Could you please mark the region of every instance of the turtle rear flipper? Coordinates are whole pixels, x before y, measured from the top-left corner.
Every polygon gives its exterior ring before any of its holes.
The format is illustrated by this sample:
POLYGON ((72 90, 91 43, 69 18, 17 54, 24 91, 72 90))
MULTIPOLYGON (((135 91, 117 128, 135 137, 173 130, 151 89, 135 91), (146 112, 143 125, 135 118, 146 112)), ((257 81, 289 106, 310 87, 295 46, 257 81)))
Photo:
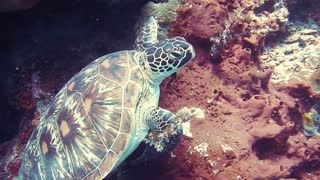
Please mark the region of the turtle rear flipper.
POLYGON ((153 44, 157 42, 158 26, 158 25, 155 19, 151 16, 145 23, 141 29, 140 30, 135 43, 136 48, 138 51, 142 51, 153 45, 153 44))

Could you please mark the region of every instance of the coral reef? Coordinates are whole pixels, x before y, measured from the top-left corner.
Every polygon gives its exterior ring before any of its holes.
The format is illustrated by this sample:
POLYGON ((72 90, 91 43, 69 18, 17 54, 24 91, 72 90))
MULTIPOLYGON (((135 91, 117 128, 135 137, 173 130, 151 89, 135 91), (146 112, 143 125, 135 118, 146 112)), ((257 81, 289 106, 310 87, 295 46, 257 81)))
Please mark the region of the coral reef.
POLYGON ((294 76, 299 78, 304 81, 309 81, 309 78, 315 70, 320 68, 320 63, 319 59, 320 55, 320 38, 319 34, 320 30, 319 25, 311 20, 307 25, 301 23, 293 22, 288 25, 288 31, 289 35, 277 42, 270 44, 271 47, 267 46, 266 49, 267 49, 260 57, 266 65, 275 67, 271 79, 276 82, 281 81, 285 81, 294 76))
POLYGON ((173 23, 171 28, 168 34, 172 36, 179 35, 188 38, 188 39, 193 38, 200 39, 205 41, 211 39, 209 38, 213 36, 223 30, 224 26, 224 22, 228 15, 227 6, 220 6, 219 2, 215 1, 205 1, 198 0, 194 1, 187 1, 187 3, 181 6, 177 10, 178 16, 174 23, 173 23))
MULTIPOLYGON (((309 111, 312 106, 320 101, 318 93, 313 90, 310 82, 289 75, 279 81, 274 81, 274 77, 277 72, 284 74, 283 69, 279 70, 266 59, 277 58, 273 61, 279 64, 279 61, 292 65, 291 55, 283 52, 290 51, 288 47, 284 47, 276 40, 278 36, 290 38, 292 25, 288 20, 288 10, 284 1, 260 1, 254 4, 238 1, 227 2, 223 1, 212 1, 190 0, 177 10, 178 14, 177 18, 169 32, 169 36, 183 35, 196 46, 197 57, 191 64, 178 73, 174 80, 165 82, 162 87, 161 105, 173 111, 191 104, 206 111, 206 119, 199 121, 191 121, 191 128, 192 138, 185 138, 182 143, 174 152, 177 158, 169 160, 170 166, 178 169, 166 177, 174 176, 178 179, 184 177, 192 179, 256 179, 305 178, 309 179, 319 177, 319 137, 314 136, 308 139, 303 133, 303 114, 309 111), (271 51, 277 51, 272 57, 271 51)), ((301 31, 307 36, 296 36, 300 38, 306 37, 304 45, 293 51, 296 58, 295 61, 300 63, 302 58, 301 54, 308 54, 303 58, 310 58, 309 65, 305 68, 311 71, 319 68, 315 61, 318 56, 316 51, 318 35, 314 32, 301 31), (308 53, 304 48, 310 44, 308 53)), ((307 78, 310 78, 311 73, 303 75, 307 78)), ((320 31, 315 29, 316 33, 320 31)))

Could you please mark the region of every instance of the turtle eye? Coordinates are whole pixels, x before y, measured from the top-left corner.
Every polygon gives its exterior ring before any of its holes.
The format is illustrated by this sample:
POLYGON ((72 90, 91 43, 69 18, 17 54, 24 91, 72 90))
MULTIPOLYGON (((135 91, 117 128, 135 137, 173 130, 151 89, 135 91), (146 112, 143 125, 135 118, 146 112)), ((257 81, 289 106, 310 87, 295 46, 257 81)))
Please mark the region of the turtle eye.
POLYGON ((183 55, 184 53, 182 49, 180 47, 179 49, 175 49, 171 52, 170 53, 169 55, 170 59, 174 59, 175 60, 180 59, 183 55))

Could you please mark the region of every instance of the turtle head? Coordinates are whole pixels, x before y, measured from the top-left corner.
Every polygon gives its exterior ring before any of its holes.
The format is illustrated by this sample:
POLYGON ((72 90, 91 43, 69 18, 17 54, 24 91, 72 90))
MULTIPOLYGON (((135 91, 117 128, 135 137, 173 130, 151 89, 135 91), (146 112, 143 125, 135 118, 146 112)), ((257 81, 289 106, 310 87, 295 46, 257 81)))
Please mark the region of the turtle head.
POLYGON ((192 45, 185 40, 184 38, 180 37, 174 37, 174 38, 162 40, 154 44, 150 47, 145 50, 146 56, 146 61, 145 65, 148 66, 150 71, 148 73, 150 78, 153 82, 157 82, 161 83, 163 79, 169 76, 178 70, 192 60, 195 56, 195 51, 192 45))

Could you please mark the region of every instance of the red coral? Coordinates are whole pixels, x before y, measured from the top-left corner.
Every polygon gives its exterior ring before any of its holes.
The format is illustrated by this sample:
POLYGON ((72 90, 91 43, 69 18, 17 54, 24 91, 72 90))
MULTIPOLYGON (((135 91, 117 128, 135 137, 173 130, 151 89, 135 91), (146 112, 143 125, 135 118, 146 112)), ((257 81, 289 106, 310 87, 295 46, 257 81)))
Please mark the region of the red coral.
POLYGON ((188 0, 188 3, 178 8, 177 11, 178 15, 177 18, 173 23, 171 28, 169 31, 168 36, 170 37, 179 35, 185 37, 191 41, 195 39, 197 41, 202 40, 208 42, 212 36, 221 32, 224 28, 224 24, 227 17, 227 7, 221 3, 217 1, 188 0))

